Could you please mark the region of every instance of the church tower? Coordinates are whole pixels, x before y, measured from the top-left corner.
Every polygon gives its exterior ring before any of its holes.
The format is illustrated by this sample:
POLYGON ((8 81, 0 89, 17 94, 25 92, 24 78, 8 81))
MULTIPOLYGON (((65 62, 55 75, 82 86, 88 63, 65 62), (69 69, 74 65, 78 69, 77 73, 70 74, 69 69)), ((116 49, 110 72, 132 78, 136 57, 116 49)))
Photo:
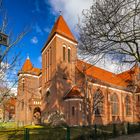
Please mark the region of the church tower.
POLYGON ((33 123, 34 111, 36 107, 39 107, 41 110, 41 81, 40 83, 41 77, 41 69, 37 68, 35 68, 29 58, 28 56, 24 63, 21 69, 18 73, 18 91, 17 95, 16 110, 16 120, 19 126, 29 125, 33 123))
POLYGON ((74 36, 70 30, 67 24, 62 16, 60 15, 54 25, 46 43, 43 49, 42 50, 42 93, 44 96, 43 103, 42 107, 44 114, 50 114, 50 112, 55 111, 63 111, 63 105, 62 101, 64 96, 69 89, 75 84, 75 63, 77 58, 76 53, 77 55, 77 50, 76 48, 77 42, 74 36))

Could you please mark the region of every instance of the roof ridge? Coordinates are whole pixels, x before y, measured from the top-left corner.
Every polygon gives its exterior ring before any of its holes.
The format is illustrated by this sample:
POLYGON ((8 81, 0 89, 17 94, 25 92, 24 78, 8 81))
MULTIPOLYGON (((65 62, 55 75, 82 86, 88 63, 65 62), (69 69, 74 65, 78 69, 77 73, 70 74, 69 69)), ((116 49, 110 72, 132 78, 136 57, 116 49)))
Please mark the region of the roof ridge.
POLYGON ((67 91, 63 97, 64 99, 70 91, 71 91, 74 86, 73 84, 72 87, 67 91))
POLYGON ((133 69, 137 67, 134 67, 139 65, 135 64, 131 67, 131 68, 127 70, 117 74, 117 76, 127 73, 130 71, 135 70, 133 69))
POLYGON ((99 67, 91 64, 85 61, 78 59, 76 60, 81 61, 89 65, 90 65, 92 66, 86 69, 87 70, 88 70, 94 67, 101 70, 105 71, 111 74, 116 75, 115 73, 109 71, 99 67))

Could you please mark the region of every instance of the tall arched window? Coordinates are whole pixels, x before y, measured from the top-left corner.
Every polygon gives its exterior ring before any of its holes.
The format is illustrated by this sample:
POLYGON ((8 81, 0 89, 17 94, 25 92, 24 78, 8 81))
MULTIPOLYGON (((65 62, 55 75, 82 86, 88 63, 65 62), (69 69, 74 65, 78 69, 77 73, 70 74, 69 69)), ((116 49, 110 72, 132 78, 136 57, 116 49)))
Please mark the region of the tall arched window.
POLYGON ((93 99, 93 110, 96 116, 97 115, 103 114, 103 109, 104 97, 102 92, 99 88, 95 93, 93 99))
POLYGON ((118 115, 119 111, 119 103, 118 96, 116 94, 112 94, 114 95, 111 95, 111 100, 110 98, 111 103, 111 107, 112 115, 118 115))
POLYGON ((125 98, 125 103, 126 115, 131 115, 131 104, 130 97, 127 95, 125 98))
POLYGON ((66 48, 67 47, 63 46, 63 61, 67 60, 66 59, 66 48))
POLYGON ((72 106, 72 116, 76 115, 75 114, 75 108, 76 107, 72 106))
POLYGON ((68 48, 68 60, 69 64, 71 60, 71 50, 72 49, 68 48))

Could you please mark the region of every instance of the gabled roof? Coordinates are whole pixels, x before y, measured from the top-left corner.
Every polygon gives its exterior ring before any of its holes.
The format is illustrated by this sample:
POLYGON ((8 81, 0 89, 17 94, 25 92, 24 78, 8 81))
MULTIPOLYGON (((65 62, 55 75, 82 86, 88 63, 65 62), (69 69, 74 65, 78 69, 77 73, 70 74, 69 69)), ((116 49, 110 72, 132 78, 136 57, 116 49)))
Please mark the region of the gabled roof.
MULTIPOLYGON (((56 33, 60 35, 73 41, 77 43, 77 42, 74 36, 68 26, 66 22, 62 16, 63 15, 60 15, 55 23, 49 36, 46 44, 44 45, 46 46, 56 33)), ((45 47, 41 50, 43 51, 45 47)))
POLYGON ((77 86, 73 86, 64 97, 64 99, 71 99, 76 98, 77 99, 78 98, 79 99, 83 98, 82 94, 77 86))
POLYGON ((125 79, 125 81, 132 81, 133 79, 134 74, 138 74, 140 69, 139 68, 139 67, 136 63, 131 69, 123 72, 119 74, 116 75, 122 79, 125 79))
POLYGON ((29 58, 28 56, 24 63, 22 67, 21 72, 20 70, 18 74, 23 73, 25 73, 38 76, 41 74, 41 69, 33 67, 33 66, 29 58))
POLYGON ((92 77, 94 79, 99 81, 103 83, 110 84, 116 86, 125 88, 127 87, 127 83, 120 77, 117 75, 113 73, 100 68, 92 65, 80 60, 77 60, 77 67, 79 71, 83 72, 88 76, 92 77), (85 69, 84 71, 82 70, 85 69))

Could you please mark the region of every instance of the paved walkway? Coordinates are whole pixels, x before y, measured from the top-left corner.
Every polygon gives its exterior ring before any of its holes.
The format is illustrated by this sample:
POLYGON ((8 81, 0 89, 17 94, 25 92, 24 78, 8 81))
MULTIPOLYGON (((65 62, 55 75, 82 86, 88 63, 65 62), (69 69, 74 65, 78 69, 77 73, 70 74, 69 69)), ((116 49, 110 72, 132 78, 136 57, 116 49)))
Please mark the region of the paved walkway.
POLYGON ((140 133, 136 133, 138 134, 128 135, 126 135, 115 138, 109 140, 140 140, 140 133))

